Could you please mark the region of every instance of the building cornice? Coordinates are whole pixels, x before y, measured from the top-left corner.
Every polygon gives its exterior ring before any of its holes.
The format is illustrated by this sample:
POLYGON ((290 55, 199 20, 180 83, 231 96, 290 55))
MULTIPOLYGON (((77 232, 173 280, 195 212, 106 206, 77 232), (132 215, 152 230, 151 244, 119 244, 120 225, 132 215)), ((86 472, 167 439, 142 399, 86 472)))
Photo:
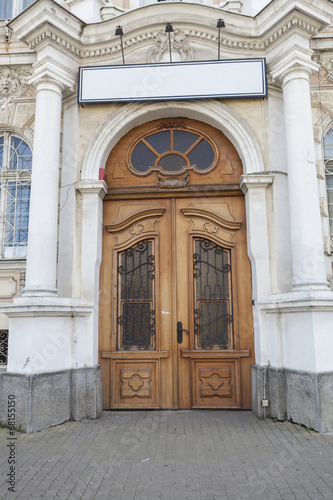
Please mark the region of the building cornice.
MULTIPOLYGON (((16 18, 11 21, 10 25, 19 39, 27 43, 31 51, 39 52, 45 45, 51 43, 73 58, 86 60, 98 58, 102 61, 113 55, 118 56, 121 52, 119 38, 114 35, 116 25, 120 23, 126 28, 123 40, 125 50, 134 49, 140 46, 148 46, 150 42, 154 44, 159 32, 165 27, 165 19, 171 18, 174 26, 183 32, 189 42, 206 42, 214 49, 218 42, 216 26, 217 9, 206 5, 168 2, 150 5, 124 13, 112 19, 98 23, 86 24, 53 0, 39 0, 16 18)), ((281 0, 278 12, 274 1, 254 18, 230 12, 223 11, 226 27, 222 32, 221 47, 228 57, 239 57, 246 52, 250 55, 264 56, 271 47, 278 47, 291 33, 298 32, 307 42, 330 23, 327 14, 333 14, 333 5, 328 8, 326 15, 323 8, 325 1, 312 3, 307 0, 281 0)))
MULTIPOLYGON (((110 28, 110 33, 107 39, 102 42, 96 42, 90 43, 87 37, 85 42, 70 40, 66 33, 61 34, 53 27, 49 24, 44 30, 39 32, 37 36, 31 38, 29 42, 29 48, 34 51, 38 50, 41 45, 49 41, 53 43, 70 54, 81 59, 87 59, 99 57, 107 57, 121 52, 121 47, 118 39, 112 36, 113 31, 110 28)), ((296 28, 302 30, 309 38, 318 33, 316 26, 307 23, 299 17, 294 16, 265 38, 261 39, 257 37, 242 39, 234 35, 230 34, 230 36, 221 38, 221 49, 227 49, 228 52, 232 51, 239 52, 259 52, 262 54, 274 44, 278 44, 282 38, 296 28)), ((124 48, 127 49, 150 42, 154 42, 162 28, 157 27, 153 31, 150 24, 148 31, 142 31, 131 36, 124 36, 124 48)), ((218 40, 217 34, 211 31, 203 29, 189 29, 185 26, 183 31, 189 41, 206 41, 217 46, 218 40)))

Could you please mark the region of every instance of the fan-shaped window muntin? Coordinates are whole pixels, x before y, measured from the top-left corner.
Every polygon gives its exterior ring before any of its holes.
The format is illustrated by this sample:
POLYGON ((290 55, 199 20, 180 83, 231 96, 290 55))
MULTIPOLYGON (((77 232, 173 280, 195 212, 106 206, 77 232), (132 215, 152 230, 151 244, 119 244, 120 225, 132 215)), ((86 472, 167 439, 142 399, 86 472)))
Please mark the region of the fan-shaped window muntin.
POLYGON ((134 173, 141 175, 146 175, 154 171, 159 171, 165 174, 171 174, 180 173, 185 170, 192 169, 199 173, 205 173, 211 170, 217 164, 217 148, 210 138, 200 131, 191 128, 181 129, 170 128, 162 130, 154 129, 144 133, 137 138, 130 147, 128 151, 127 160, 129 167, 134 173))

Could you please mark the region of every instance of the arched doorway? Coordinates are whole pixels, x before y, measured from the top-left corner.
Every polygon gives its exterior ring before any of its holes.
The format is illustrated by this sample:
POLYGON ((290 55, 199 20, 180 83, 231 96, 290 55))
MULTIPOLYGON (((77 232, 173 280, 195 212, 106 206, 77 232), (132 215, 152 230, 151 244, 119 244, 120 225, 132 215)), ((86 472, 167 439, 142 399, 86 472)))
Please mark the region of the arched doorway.
POLYGON ((241 161, 231 142, 218 130, 206 124, 180 117, 156 120, 137 127, 121 139, 111 152, 106 165, 108 193, 104 201, 103 255, 100 276, 100 361, 103 367, 104 408, 251 408, 250 366, 254 359, 251 296, 251 272, 246 250, 246 236, 244 199, 238 184, 242 171, 241 161))

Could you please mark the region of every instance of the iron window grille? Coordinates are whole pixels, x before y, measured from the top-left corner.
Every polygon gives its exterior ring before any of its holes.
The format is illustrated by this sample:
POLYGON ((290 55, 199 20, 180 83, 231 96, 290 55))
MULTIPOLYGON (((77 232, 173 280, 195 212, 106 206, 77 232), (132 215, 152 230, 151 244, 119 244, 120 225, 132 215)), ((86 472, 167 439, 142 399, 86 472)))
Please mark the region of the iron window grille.
POLYGON ((8 330, 0 330, 0 366, 5 366, 7 365, 8 355, 8 330))
POLYGON ((154 298, 155 294, 154 290, 155 268, 153 240, 144 240, 123 252, 119 255, 118 274, 118 315, 117 319, 118 331, 118 350, 146 350, 155 348, 155 315, 154 298))
POLYGON ((196 340, 196 348, 201 349, 217 349, 224 350, 233 348, 233 322, 232 299, 231 264, 231 255, 229 250, 204 239, 197 239, 195 242, 195 251, 193 258, 194 296, 195 301, 194 320, 194 329, 196 340))

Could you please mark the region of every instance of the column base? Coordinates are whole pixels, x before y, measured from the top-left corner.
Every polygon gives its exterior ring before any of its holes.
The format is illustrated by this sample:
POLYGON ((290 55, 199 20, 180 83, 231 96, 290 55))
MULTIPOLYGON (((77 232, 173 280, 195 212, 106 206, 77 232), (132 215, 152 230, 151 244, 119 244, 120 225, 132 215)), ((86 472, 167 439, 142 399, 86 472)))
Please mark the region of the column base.
POLYGON ((15 428, 19 428, 29 433, 35 432, 70 420, 78 421, 87 418, 97 419, 102 411, 102 369, 100 364, 93 367, 27 375, 4 372, 0 373, 0 421, 2 425, 8 425, 8 396, 15 396, 9 400, 15 402, 15 428))
POLYGON ((325 291, 330 291, 330 286, 328 282, 329 281, 313 280, 309 280, 305 281, 297 281, 292 283, 292 290, 295 292, 302 291, 313 292, 314 290, 325 291))
POLYGON ((265 374, 265 367, 256 365, 252 365, 251 369, 252 387, 252 410, 255 415, 262 418, 265 412, 267 417, 276 418, 280 420, 290 420, 312 428, 321 433, 329 433, 333 432, 333 406, 332 402, 333 386, 333 372, 329 372, 317 373, 293 370, 282 368, 267 367, 265 374), (269 400, 269 406, 264 409, 261 402, 264 398, 264 377, 266 377, 266 394, 265 399, 269 400))
POLYGON ((31 297, 38 297, 45 296, 49 297, 49 296, 53 297, 57 296, 58 291, 57 288, 45 287, 25 287, 22 293, 22 296, 31 297))

